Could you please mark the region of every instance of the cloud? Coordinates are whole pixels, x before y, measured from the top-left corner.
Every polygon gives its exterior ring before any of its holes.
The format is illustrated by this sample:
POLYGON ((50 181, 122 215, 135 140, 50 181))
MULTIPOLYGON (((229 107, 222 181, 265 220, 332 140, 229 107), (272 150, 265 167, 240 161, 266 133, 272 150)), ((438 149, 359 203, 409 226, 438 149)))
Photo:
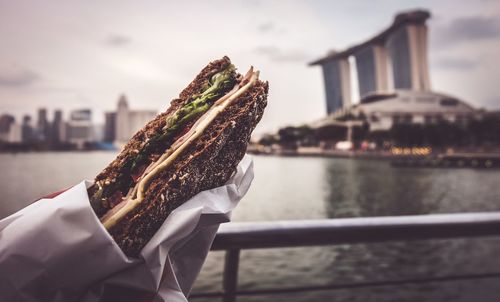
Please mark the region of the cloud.
POLYGON ((436 34, 437 38, 436 43, 441 46, 443 45, 469 41, 474 41, 491 39, 500 37, 500 16, 473 16, 457 18, 452 20, 445 25, 436 27, 436 34))
POLYGON ((470 70, 476 68, 479 64, 480 63, 476 60, 462 58, 444 57, 439 57, 441 58, 437 58, 433 63, 433 66, 440 69, 451 70, 470 70))
POLYGON ((106 38, 105 43, 110 46, 115 47, 120 47, 125 46, 131 43, 132 41, 132 39, 130 37, 118 34, 111 34, 106 38))
POLYGON ((21 69, 17 68, 17 69, 0 72, 0 87, 22 87, 29 86, 40 80, 40 75, 32 70, 26 69, 21 69))
POLYGON ((261 33, 267 33, 271 31, 275 28, 275 26, 273 22, 269 21, 270 22, 263 23, 259 25, 258 24, 257 30, 261 33))
POLYGON ((254 53, 266 56, 272 60, 278 62, 300 62, 305 64, 310 58, 310 55, 305 52, 301 50, 284 50, 274 46, 263 46, 254 49, 254 53))
POLYGON ((262 23, 257 26, 257 31, 262 34, 267 34, 282 35, 287 33, 287 29, 283 27, 278 27, 274 22, 270 21, 267 22, 263 23, 262 23))

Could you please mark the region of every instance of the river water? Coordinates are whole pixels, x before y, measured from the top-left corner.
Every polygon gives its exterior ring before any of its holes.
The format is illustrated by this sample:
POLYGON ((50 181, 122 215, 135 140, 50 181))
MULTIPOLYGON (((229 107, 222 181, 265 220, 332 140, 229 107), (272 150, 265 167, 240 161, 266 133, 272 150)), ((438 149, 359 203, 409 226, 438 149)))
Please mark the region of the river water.
MULTIPOLYGON (((392 168, 387 161, 328 158, 290 158, 254 156, 255 178, 250 190, 233 214, 233 221, 254 221, 328 218, 489 211, 500 211, 500 170, 392 168)), ((304 286, 339 282, 370 281, 470 273, 500 272, 500 238, 487 238, 421 241, 297 248, 242 251, 240 264, 239 289, 304 286)), ((4 217, 39 197, 74 184, 83 179, 92 179, 116 154, 107 152, 76 153, 48 153, 0 154, 0 217, 4 217)), ((418 285, 395 286, 349 290, 340 290, 253 297, 240 297, 239 301, 497 301, 500 296, 500 279, 490 279, 418 285)), ((192 292, 221 290, 224 252, 211 252, 192 292)), ((219 301, 219 299, 199 299, 198 301, 219 301)))

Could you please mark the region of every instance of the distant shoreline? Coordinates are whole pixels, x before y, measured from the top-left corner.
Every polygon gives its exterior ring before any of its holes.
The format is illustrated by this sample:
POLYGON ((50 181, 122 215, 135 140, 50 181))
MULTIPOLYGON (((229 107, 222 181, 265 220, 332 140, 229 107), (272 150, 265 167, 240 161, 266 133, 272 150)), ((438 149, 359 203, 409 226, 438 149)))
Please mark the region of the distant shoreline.
POLYGON ((288 157, 314 157, 337 158, 368 159, 373 159, 390 161, 392 166, 399 167, 443 168, 493 168, 497 169, 500 168, 500 152, 458 152, 454 153, 438 152, 423 155, 411 154, 394 154, 390 151, 382 150, 375 151, 375 150, 368 151, 354 150, 345 151, 337 150, 326 150, 319 148, 278 149, 269 149, 249 148, 247 152, 255 155, 288 157))
POLYGON ((118 149, 116 146, 110 143, 100 142, 90 142, 79 145, 71 143, 47 143, 41 142, 19 143, 12 143, 0 142, 0 153, 33 153, 56 152, 78 152, 101 151, 117 151, 118 149))
POLYGON ((352 151, 325 150, 316 152, 308 151, 285 150, 266 152, 251 150, 247 150, 247 153, 254 155, 272 156, 287 157, 316 157, 339 158, 349 158, 372 159, 384 159, 389 160, 397 157, 389 153, 381 152, 372 152, 368 153, 364 152, 352 151))

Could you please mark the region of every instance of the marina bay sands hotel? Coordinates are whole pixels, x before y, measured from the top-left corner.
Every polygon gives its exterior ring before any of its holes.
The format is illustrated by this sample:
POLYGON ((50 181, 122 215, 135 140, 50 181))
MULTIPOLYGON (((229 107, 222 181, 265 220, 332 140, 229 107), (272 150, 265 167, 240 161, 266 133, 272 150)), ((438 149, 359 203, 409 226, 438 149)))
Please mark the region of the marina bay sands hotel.
POLYGON ((322 67, 325 85, 327 109, 329 115, 341 109, 348 108, 352 105, 351 84, 351 65, 354 64, 357 75, 359 93, 361 100, 369 94, 391 91, 402 89, 416 91, 430 91, 430 86, 427 49, 428 49, 426 20, 430 17, 430 12, 422 10, 400 13, 395 18, 392 24, 386 29, 371 39, 342 51, 331 51, 324 57, 310 63, 310 65, 318 65, 322 67))
POLYGON ((317 128, 329 125, 335 125, 350 128, 363 120, 368 123, 370 131, 387 130, 398 124, 435 124, 445 121, 450 123, 467 124, 480 112, 468 103, 453 96, 432 91, 429 77, 428 58, 428 29, 425 22, 430 18, 430 12, 423 10, 415 10, 398 14, 390 26, 369 40, 341 51, 331 51, 324 57, 308 64, 322 66, 325 88, 327 116, 310 125, 317 128), (360 99, 353 101, 351 79, 356 78, 350 74, 355 71, 357 75, 357 83, 360 99))

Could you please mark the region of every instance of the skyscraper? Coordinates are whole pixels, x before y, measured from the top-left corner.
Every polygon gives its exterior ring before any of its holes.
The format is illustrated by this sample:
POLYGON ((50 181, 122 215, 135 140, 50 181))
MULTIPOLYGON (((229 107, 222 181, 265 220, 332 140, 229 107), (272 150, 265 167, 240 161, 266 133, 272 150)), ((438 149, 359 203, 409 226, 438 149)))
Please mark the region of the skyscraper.
POLYGON ((28 115, 24 115, 26 116, 23 116, 22 130, 21 131, 22 141, 26 143, 32 143, 35 138, 34 132, 33 128, 31 124, 31 117, 28 115))
POLYGON ((9 134, 12 126, 15 122, 15 117, 9 114, 3 114, 1 115, 0 116, 0 140, 3 141, 8 141, 9 139, 9 134))
POLYGON ((427 48, 427 28, 424 23, 416 24, 411 23, 400 27, 387 37, 386 47, 388 51, 392 68, 394 84, 394 88, 399 89, 410 89, 418 91, 423 91, 430 90, 430 83, 428 67, 427 48))
POLYGON ((375 91, 388 91, 388 62, 387 51, 384 45, 379 44, 375 44, 360 50, 354 54, 357 70, 359 93, 360 97, 375 91))
POLYGON ((65 141, 65 125, 63 120, 62 111, 60 110, 55 110, 54 114, 54 118, 51 125, 50 138, 50 142, 54 144, 58 144, 64 141, 65 141))
POLYGON ((128 141, 135 133, 156 116, 157 112, 153 110, 130 110, 128 104, 127 98, 123 94, 119 97, 116 115, 116 129, 115 142, 120 145, 128 141))
POLYGON ((116 118, 116 134, 115 138, 117 141, 124 142, 128 141, 130 139, 129 135, 130 131, 129 118, 129 112, 128 103, 126 97, 122 94, 119 98, 117 107, 116 118))
POLYGON ((67 124, 66 130, 67 132, 67 139, 70 143, 77 144, 78 148, 82 148, 85 143, 94 141, 94 137, 92 119, 92 113, 90 109, 82 109, 78 110, 73 110, 70 114, 70 118, 67 124))
POLYGON ((105 114, 104 135, 104 141, 110 143, 114 142, 116 138, 116 112, 106 112, 105 114))
POLYGON ((350 79, 350 71, 347 59, 341 59, 337 60, 333 60, 326 62, 322 65, 325 85, 325 90, 327 102, 326 101, 327 112, 332 113, 344 106, 348 106, 351 102, 350 79))
POLYGON ((15 117, 9 114, 3 114, 1 115, 0 116, 0 133, 8 132, 11 125, 11 124, 15 122, 15 117))
POLYGON ((36 136, 39 141, 45 141, 49 139, 50 134, 50 130, 49 123, 47 117, 47 111, 45 108, 42 108, 38 109, 38 117, 36 131, 36 136))

